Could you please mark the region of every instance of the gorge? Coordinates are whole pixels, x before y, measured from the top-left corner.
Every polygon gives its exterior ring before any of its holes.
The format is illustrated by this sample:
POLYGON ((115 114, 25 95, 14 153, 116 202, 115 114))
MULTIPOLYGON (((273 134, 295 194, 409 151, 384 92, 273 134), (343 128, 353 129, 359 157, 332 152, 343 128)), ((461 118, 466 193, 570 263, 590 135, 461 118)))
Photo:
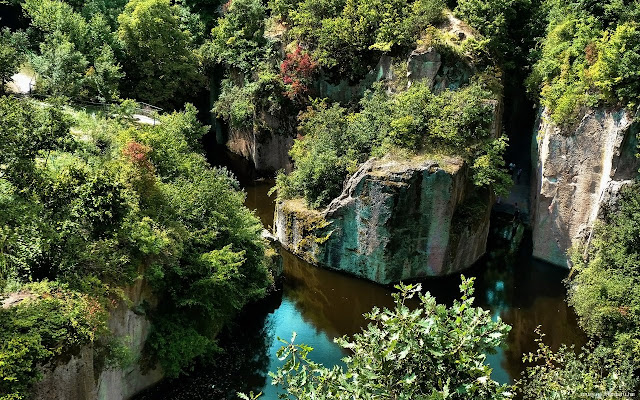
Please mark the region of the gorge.
POLYGON ((631 398, 640 387, 640 246, 639 141, 640 1, 536 0, 232 0, 224 4, 216 0, 17 0, 0 6, 0 348, 0 400, 238 399, 423 399, 488 400, 602 397, 631 398), (28 75, 29 86, 15 84, 28 75))

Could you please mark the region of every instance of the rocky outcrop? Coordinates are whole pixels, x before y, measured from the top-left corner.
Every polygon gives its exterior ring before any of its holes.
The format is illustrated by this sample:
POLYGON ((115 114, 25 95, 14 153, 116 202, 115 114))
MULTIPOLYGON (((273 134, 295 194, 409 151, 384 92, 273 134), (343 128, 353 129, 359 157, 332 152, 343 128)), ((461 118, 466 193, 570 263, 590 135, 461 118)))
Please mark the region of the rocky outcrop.
POLYGON ((567 250, 575 243, 587 239, 594 223, 602 209, 615 195, 623 182, 636 176, 640 164, 635 156, 637 145, 637 126, 629 113, 623 110, 590 109, 574 128, 562 130, 551 122, 545 110, 540 114, 536 128, 537 134, 534 141, 534 178, 534 188, 532 196, 533 256, 557 265, 568 266, 567 250))
POLYGON ((380 283, 389 283, 409 279, 450 274, 468 267, 484 254, 488 235, 491 199, 489 193, 474 188, 469 181, 468 168, 461 159, 449 158, 437 162, 423 159, 397 161, 389 159, 372 159, 362 165, 346 184, 342 194, 323 211, 308 210, 302 200, 279 201, 276 206, 275 233, 283 246, 295 254, 314 264, 342 271, 380 283))
POLYGON ((32 392, 32 399, 53 400, 116 400, 129 399, 135 394, 159 381, 164 376, 159 368, 146 370, 140 360, 145 341, 152 325, 142 310, 143 303, 154 304, 154 298, 148 284, 140 278, 136 283, 123 290, 130 301, 120 301, 116 308, 111 312, 108 323, 110 330, 116 337, 124 339, 134 358, 133 364, 125 369, 104 367, 103 362, 95 356, 93 345, 85 346, 67 360, 58 360, 52 365, 42 366, 43 379, 34 385, 32 392))
POLYGON ((226 145, 230 151, 252 162, 255 169, 260 175, 271 175, 277 171, 282 169, 290 171, 291 167, 291 162, 288 153, 293 143, 293 136, 286 134, 287 130, 279 134, 277 130, 259 132, 248 130, 231 129, 228 134, 226 145))
MULTIPOLYGON (((393 57, 383 54, 376 64, 358 81, 339 79, 321 72, 311 85, 310 91, 316 98, 326 98, 343 104, 356 102, 377 82, 383 82, 389 91, 403 91, 416 82, 424 82, 436 93, 449 89, 456 89, 468 83, 476 71, 469 58, 452 51, 442 52, 437 50, 435 46, 420 46, 409 54, 393 57)), ((230 127, 225 134, 216 123, 216 139, 219 144, 225 144, 230 151, 252 162, 258 175, 268 176, 281 169, 290 172, 292 165, 288 154, 296 134, 296 110, 291 111, 292 115, 287 115, 287 111, 281 110, 279 116, 271 115, 268 110, 259 110, 254 117, 260 127, 240 129, 230 127)), ((470 27, 449 13, 440 30, 447 44, 460 49, 463 42, 474 37, 470 27)), ((219 85, 212 81, 212 107, 219 93, 219 85)), ((279 30, 275 37, 283 33, 279 30)))

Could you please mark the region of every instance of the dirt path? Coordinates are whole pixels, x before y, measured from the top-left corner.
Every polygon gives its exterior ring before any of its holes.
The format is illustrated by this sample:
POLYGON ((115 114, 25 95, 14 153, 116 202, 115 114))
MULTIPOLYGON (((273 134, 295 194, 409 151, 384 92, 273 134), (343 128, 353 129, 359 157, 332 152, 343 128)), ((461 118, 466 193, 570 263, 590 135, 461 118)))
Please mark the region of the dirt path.
POLYGON ((34 293, 24 292, 16 292, 8 294, 8 298, 2 299, 2 308, 5 309, 15 306, 27 299, 35 297, 34 293))

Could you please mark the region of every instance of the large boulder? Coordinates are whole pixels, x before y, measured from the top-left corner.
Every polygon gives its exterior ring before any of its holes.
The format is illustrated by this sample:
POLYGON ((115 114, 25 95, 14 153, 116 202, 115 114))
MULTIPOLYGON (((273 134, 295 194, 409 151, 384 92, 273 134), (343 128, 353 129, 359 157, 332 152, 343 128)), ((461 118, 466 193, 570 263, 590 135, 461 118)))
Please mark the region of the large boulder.
POLYGON ((437 162, 423 159, 402 160, 370 159, 348 180, 341 195, 322 211, 308 209, 300 199, 277 202, 274 226, 276 235, 284 247, 313 264, 342 271, 383 284, 410 279, 451 274, 470 266, 484 254, 489 230, 489 221, 492 199, 488 191, 477 189, 470 183, 468 166, 459 158, 446 158, 437 162))
POLYGON ((640 165, 635 155, 637 151, 637 127, 631 114, 624 110, 589 109, 577 125, 571 128, 561 128, 552 123, 546 110, 542 111, 537 121, 534 142, 534 185, 532 196, 533 253, 535 257, 560 266, 569 266, 567 250, 574 244, 588 239, 594 223, 601 211, 602 207, 611 202, 623 182, 634 178, 640 165))

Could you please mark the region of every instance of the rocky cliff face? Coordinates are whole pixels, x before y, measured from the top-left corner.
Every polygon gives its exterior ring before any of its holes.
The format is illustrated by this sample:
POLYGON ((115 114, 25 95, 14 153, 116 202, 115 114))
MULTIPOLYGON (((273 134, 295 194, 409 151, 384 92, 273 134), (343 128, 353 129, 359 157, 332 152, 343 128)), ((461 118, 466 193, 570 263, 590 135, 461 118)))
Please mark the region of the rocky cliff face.
POLYGON ((623 182, 635 177, 640 164, 635 156, 637 145, 636 134, 638 128, 630 114, 623 110, 611 110, 598 109, 587 111, 583 118, 574 128, 561 130, 551 122, 546 111, 542 112, 536 125, 536 136, 534 142, 534 184, 532 198, 533 256, 557 265, 568 266, 567 251, 575 241, 586 240, 603 205, 613 198, 623 182))
MULTIPOLYGON (((426 82, 435 93, 448 89, 456 89, 468 83, 475 72, 475 67, 467 60, 451 54, 442 54, 433 47, 419 47, 405 57, 391 57, 387 55, 381 56, 377 64, 358 82, 351 82, 347 79, 336 81, 322 74, 313 84, 312 90, 317 98, 328 98, 337 102, 346 103, 358 101, 375 82, 385 82, 389 90, 404 90, 412 84, 419 81, 426 82)), ((263 110, 256 114, 255 118, 268 129, 236 129, 230 128, 226 135, 217 132, 217 143, 224 143, 230 151, 252 162, 259 175, 270 175, 281 169, 290 171, 292 166, 288 153, 292 145, 296 130, 296 115, 276 117, 263 110)), ((453 45, 460 45, 465 39, 474 37, 469 26, 449 13, 445 22, 440 29, 446 37, 452 37, 453 45)))
POLYGON ((301 200, 279 202, 276 206, 275 233, 283 246, 295 254, 318 265, 339 270, 380 283, 389 283, 407 279, 450 274, 470 266, 485 252, 488 233, 491 199, 489 193, 474 189, 469 183, 467 166, 460 159, 448 159, 437 162, 426 160, 405 160, 401 161, 371 159, 360 167, 347 183, 341 195, 322 211, 308 210, 301 200))
POLYGON ((150 322, 140 310, 143 302, 153 303, 155 301, 146 282, 141 279, 124 290, 131 303, 121 301, 111 313, 108 323, 109 327, 114 335, 124 339, 134 357, 133 365, 126 369, 106 369, 95 356, 93 346, 86 346, 80 350, 67 361, 43 366, 43 379, 34 386, 32 392, 33 399, 52 400, 117 400, 128 399, 138 392, 152 385, 160 380, 163 375, 161 370, 157 369, 146 370, 141 365, 140 358, 150 327, 150 322))
POLYGON ((271 175, 282 168, 287 171, 291 171, 291 162, 288 153, 293 144, 293 136, 288 135, 286 131, 282 133, 276 133, 276 131, 257 132, 248 130, 237 130, 233 129, 229 131, 226 143, 227 148, 232 152, 250 161, 253 165, 257 173, 261 175, 271 175))

